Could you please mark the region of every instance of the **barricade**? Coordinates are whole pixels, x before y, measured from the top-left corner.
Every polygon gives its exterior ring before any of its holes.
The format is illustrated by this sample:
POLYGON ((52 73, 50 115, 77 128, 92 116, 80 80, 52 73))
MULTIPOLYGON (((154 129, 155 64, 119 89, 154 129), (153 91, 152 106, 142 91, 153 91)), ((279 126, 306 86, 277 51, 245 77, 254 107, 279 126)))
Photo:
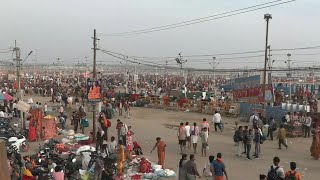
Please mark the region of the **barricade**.
POLYGON ((237 104, 229 102, 216 102, 210 101, 212 102, 188 99, 187 102, 181 104, 180 105, 178 101, 169 101, 169 99, 165 97, 164 98, 154 97, 149 97, 149 102, 147 107, 152 108, 168 110, 175 111, 184 111, 193 112, 212 115, 216 110, 220 112, 222 115, 230 117, 239 117, 240 112, 240 108, 239 104, 237 104))

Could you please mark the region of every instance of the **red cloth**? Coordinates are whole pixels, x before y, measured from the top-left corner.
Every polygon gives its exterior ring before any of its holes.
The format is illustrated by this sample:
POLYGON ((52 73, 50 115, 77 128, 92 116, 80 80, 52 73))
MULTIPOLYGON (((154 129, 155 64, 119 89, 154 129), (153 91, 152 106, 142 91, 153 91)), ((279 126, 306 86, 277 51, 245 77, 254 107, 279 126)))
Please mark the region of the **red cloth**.
POLYGON ((143 173, 150 173, 151 171, 151 163, 149 162, 144 158, 142 158, 140 164, 140 172, 143 173))
POLYGON ((35 141, 37 138, 36 127, 30 125, 28 134, 28 138, 29 142, 35 141))
POLYGON ((32 176, 28 176, 24 175, 22 176, 22 180, 36 180, 36 177, 32 176))

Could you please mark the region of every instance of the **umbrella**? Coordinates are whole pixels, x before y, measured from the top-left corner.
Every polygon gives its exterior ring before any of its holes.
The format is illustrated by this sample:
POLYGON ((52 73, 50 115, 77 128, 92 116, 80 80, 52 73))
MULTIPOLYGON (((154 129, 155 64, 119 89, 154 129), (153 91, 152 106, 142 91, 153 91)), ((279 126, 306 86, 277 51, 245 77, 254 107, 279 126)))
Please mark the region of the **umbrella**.
POLYGON ((6 93, 1 93, 0 96, 0 100, 5 100, 9 101, 13 100, 13 97, 6 93))

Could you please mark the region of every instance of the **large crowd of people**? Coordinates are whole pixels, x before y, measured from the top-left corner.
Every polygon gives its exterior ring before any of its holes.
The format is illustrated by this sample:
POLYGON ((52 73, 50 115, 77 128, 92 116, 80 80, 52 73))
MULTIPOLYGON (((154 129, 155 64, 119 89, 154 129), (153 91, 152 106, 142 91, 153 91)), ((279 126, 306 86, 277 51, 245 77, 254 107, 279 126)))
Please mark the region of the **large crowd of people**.
MULTIPOLYGON (((86 116, 86 93, 87 89, 85 77, 80 75, 79 77, 73 76, 66 77, 54 76, 44 77, 40 75, 36 76, 32 79, 25 78, 22 86, 25 95, 34 96, 42 96, 51 97, 50 102, 57 106, 58 115, 56 121, 58 125, 57 131, 64 130, 69 123, 75 133, 80 132, 84 134, 90 133, 90 143, 95 142, 96 152, 104 157, 113 155, 117 157, 118 178, 123 174, 124 163, 132 154, 143 155, 142 149, 137 142, 133 142, 134 128, 127 125, 118 118, 116 125, 111 126, 109 119, 117 115, 124 118, 130 118, 130 105, 132 105, 132 100, 125 96, 121 96, 115 89, 121 85, 129 94, 136 93, 136 85, 131 76, 114 74, 107 78, 101 79, 101 83, 106 85, 102 92, 103 96, 102 101, 103 102, 98 120, 98 129, 93 140, 93 134, 87 130, 90 125, 86 116), (117 135, 110 135, 109 128, 116 128, 117 135), (68 120, 70 111, 72 114, 68 120)), ((224 123, 221 115, 217 110, 212 117, 212 126, 204 117, 202 124, 198 125, 197 123, 181 122, 178 128, 177 133, 180 150, 182 157, 178 164, 180 170, 177 173, 178 178, 182 180, 192 180, 202 176, 208 179, 212 178, 216 180, 228 179, 226 168, 221 153, 216 154, 216 158, 210 154, 208 140, 212 131, 219 132, 223 132, 224 128, 224 123), (200 148, 201 156, 209 156, 209 160, 202 172, 197 170, 196 159, 196 155, 200 148), (189 161, 186 153, 188 149, 192 149, 193 154, 189 154, 189 161), (200 141, 201 147, 197 148, 200 141)), ((236 125, 233 139, 236 147, 235 154, 242 158, 244 153, 246 159, 250 160, 260 158, 263 144, 270 136, 270 140, 278 139, 279 149, 285 148, 288 149, 286 124, 297 121, 303 124, 303 129, 305 138, 312 136, 313 140, 310 150, 312 156, 316 159, 320 160, 320 128, 319 124, 314 124, 315 120, 311 118, 310 114, 295 113, 288 113, 280 124, 271 117, 268 121, 260 114, 254 114, 249 118, 249 123, 244 126, 240 126, 236 125), (268 132, 263 132, 265 126, 268 132), (255 151, 253 157, 251 151, 255 151), (277 131, 277 135, 273 134, 277 131)), ((183 87, 181 77, 177 76, 170 76, 140 75, 137 85, 137 89, 144 95, 158 95, 162 93, 168 93, 173 89, 178 89, 183 87)), ((301 179, 300 173, 296 171, 297 165, 295 162, 291 162, 287 172, 279 166, 280 160, 278 157, 274 157, 270 170, 264 175, 260 175, 261 180, 265 179, 269 180, 271 176, 282 179, 289 178, 295 176, 297 180, 301 179)), ((214 89, 213 84, 225 84, 226 80, 217 80, 214 82, 210 77, 198 77, 194 78, 189 78, 186 87, 192 91, 211 91, 214 89)), ((26 120, 25 127, 29 132, 25 135, 35 137, 31 141, 43 141, 46 133, 45 129, 37 130, 36 125, 31 123, 27 113, 24 114, 26 120)), ((5 101, 0 112, 0 117, 20 117, 20 112, 17 107, 17 100, 13 101, 5 101)), ((157 149, 158 164, 165 168, 166 143, 161 137, 157 137, 155 144, 150 153, 157 149)), ((95 169, 94 179, 100 179, 107 176, 103 170, 104 166, 97 157, 93 164, 95 164, 95 169)), ((36 109, 40 108, 44 116, 49 113, 48 106, 49 101, 43 104, 36 102, 30 102, 31 108, 36 109)), ((14 82, 5 81, 4 86, 1 90, 15 97, 14 82)), ((32 179, 32 165, 25 161, 23 179, 32 179)), ((56 168, 54 175, 55 180, 62 180, 61 169, 56 168)), ((72 173, 66 173, 63 175, 69 179, 73 177, 72 173)))

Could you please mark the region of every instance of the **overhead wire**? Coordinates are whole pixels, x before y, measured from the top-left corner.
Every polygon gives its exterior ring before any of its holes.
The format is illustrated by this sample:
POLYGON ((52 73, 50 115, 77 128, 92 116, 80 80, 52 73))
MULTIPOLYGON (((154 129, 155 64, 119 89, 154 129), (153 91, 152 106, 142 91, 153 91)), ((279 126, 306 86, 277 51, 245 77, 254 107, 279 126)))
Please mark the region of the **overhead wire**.
POLYGON ((178 23, 151 28, 139 30, 125 32, 119 33, 104 34, 102 33, 99 35, 106 36, 121 36, 136 35, 143 34, 160 31, 178 28, 179 27, 189 26, 195 24, 203 23, 204 22, 211 21, 224 18, 233 16, 250 12, 275 6, 278 6, 284 4, 290 3, 295 1, 297 0, 290 0, 286 1, 280 0, 270 2, 256 5, 231 11, 218 14, 201 18, 191 20, 178 23))

